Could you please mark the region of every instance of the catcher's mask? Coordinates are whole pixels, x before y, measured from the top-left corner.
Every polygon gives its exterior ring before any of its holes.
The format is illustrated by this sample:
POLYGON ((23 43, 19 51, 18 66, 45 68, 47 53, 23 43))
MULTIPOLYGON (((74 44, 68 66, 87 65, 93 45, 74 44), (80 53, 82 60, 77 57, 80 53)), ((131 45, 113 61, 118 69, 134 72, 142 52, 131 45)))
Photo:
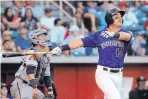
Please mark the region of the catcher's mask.
MULTIPOLYGON (((125 13, 125 11, 123 11, 118 8, 113 8, 107 12, 105 16, 105 22, 107 23, 108 27, 109 25, 114 23, 114 21, 112 17, 113 17, 113 15, 119 12, 121 15, 123 17, 125 13)), ((122 18, 122 22, 123 24, 123 20, 122 18)))
POLYGON ((29 38, 31 41, 31 43, 36 44, 38 44, 44 46, 51 46, 52 45, 50 41, 50 36, 45 29, 36 29, 38 30, 31 31, 29 34, 29 38), (40 35, 44 34, 46 35, 46 40, 40 40, 39 37, 40 35))

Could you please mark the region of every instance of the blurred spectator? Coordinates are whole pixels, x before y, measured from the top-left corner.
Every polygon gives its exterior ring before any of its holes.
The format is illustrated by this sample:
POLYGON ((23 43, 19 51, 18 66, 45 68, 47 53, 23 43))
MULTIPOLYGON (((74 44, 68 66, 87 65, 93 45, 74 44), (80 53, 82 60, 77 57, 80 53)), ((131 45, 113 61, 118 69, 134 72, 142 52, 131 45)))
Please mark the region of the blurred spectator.
POLYGON ((11 31, 12 31, 12 37, 14 37, 18 36, 18 33, 16 32, 20 24, 19 25, 20 18, 18 16, 14 15, 13 16, 12 10, 9 6, 8 8, 6 8, 3 16, 2 17, 2 21, 4 24, 6 28, 4 29, 7 29, 11 31))
POLYGON ((146 21, 144 25, 144 29, 145 29, 147 36, 148 34, 148 21, 146 21))
POLYGON ((146 55, 148 55, 148 21, 146 21, 144 25, 145 32, 146 38, 145 36, 146 40, 146 47, 147 45, 146 50, 146 55))
POLYGON ((90 32, 95 32, 96 30, 95 21, 96 23, 94 15, 86 13, 84 13, 83 12, 82 17, 84 24, 85 28, 90 32))
MULTIPOLYGON (((83 33, 83 35, 87 35, 88 32, 88 29, 85 28, 84 23, 82 18, 82 12, 77 10, 74 15, 73 20, 74 20, 73 25, 77 25, 80 28, 81 33, 83 33)), ((91 22, 91 20, 89 18, 87 19, 86 17, 84 20, 85 20, 85 23, 87 23, 88 22, 90 24, 89 22, 91 22)), ((87 14, 90 17, 94 16, 90 14, 87 14)), ((86 25, 87 26, 87 25, 86 25)), ((89 26, 89 25, 88 26, 89 26)))
POLYGON ((146 83, 146 79, 142 76, 141 76, 137 78, 137 87, 131 90, 129 94, 129 99, 148 99, 148 94, 145 88, 146 83))
POLYGON ((19 23, 17 19, 18 19, 18 16, 13 15, 12 10, 9 6, 7 9, 6 7, 3 17, 2 15, 2 20, 4 24, 5 24, 7 28, 11 30, 11 29, 14 30, 12 29, 17 29, 19 25, 19 23))
POLYGON ((12 52, 12 50, 10 46, 10 41, 9 40, 5 40, 4 42, 3 40, 3 50, 2 48, 3 52, 12 52))
POLYGON ((31 46, 31 44, 28 38, 27 33, 28 32, 26 27, 25 26, 21 26, 19 29, 19 32, 20 36, 16 38, 15 43, 16 43, 17 51, 22 52, 20 51, 24 51, 30 48, 31 46))
POLYGON ((140 9, 140 7, 142 7, 144 3, 144 2, 140 0, 136 0, 135 3, 136 8, 140 9))
POLYGON ((144 11, 144 10, 148 10, 148 9, 146 9, 143 4, 143 1, 136 1, 134 3, 133 6, 130 7, 130 11, 132 11, 135 14, 139 22, 139 25, 143 25, 144 23, 148 19, 146 15, 146 11, 144 11), (145 9, 143 10, 143 9, 145 9))
MULTIPOLYGON (((39 3, 40 1, 29 0, 25 2, 26 4, 25 5, 26 7, 31 9, 33 13, 34 16, 38 18, 40 18, 44 13, 44 12, 39 3), (37 4, 37 2, 38 2, 38 3, 37 4)), ((42 2, 43 2, 43 1, 42 0, 42 2)))
POLYGON ((54 22, 56 18, 52 15, 52 10, 48 8, 47 8, 44 10, 45 14, 44 16, 40 18, 40 22, 43 28, 49 31, 54 27, 54 22))
MULTIPOLYGON (((0 51, 2 52, 2 42, 0 38, 0 51)), ((0 53, 0 57, 2 54, 2 53, 0 53)), ((1 62, 1 61, 0 60, 0 62, 1 62)))
POLYGON ((78 26, 80 28, 82 28, 83 22, 82 17, 82 13, 80 11, 76 11, 74 15, 74 19, 73 17, 74 21, 74 24, 78 26))
POLYGON ((82 8, 80 9, 84 10, 83 2, 79 1, 77 3, 77 7, 75 8, 82 8))
MULTIPOLYGON (((2 44, 2 34, 0 32, 0 45, 2 44)), ((1 46, 0 46, 0 50, 1 50, 1 46)))
POLYGON ((132 43, 132 49, 134 53, 135 54, 141 56, 145 56, 146 55, 146 51, 145 46, 146 46, 146 42, 144 38, 144 35, 142 33, 138 33, 138 36, 137 34, 136 38, 132 43))
MULTIPOLYGON (((13 51, 13 52, 16 52, 16 46, 15 46, 15 42, 12 40, 11 35, 9 31, 5 31, 3 32, 3 35, 2 35, 3 37, 2 37, 2 43, 3 43, 4 47, 8 47, 9 51, 13 51), (4 44, 6 44, 4 45, 4 44), (6 46, 5 46, 6 45, 6 46)), ((4 49, 5 50, 5 48, 4 49)))
MULTIPOLYGON (((96 2, 94 1, 87 1, 87 5, 84 9, 84 11, 82 15, 82 17, 84 24, 85 27, 88 31, 88 35, 90 35, 92 33, 97 31, 96 26, 98 26, 98 18, 99 12, 98 14, 99 10, 96 5, 96 2)), ((90 56, 93 55, 92 48, 86 47, 86 55, 90 56)))
POLYGON ((54 25, 56 25, 51 29, 50 34, 51 38, 51 42, 53 46, 53 48, 61 44, 61 43, 64 39, 65 30, 63 26, 62 27, 62 23, 61 19, 57 19, 54 21, 54 25))
POLYGON ((19 1, 16 0, 12 1, 13 6, 12 4, 13 15, 14 13, 14 15, 18 14, 18 16, 23 17, 24 17, 25 13, 25 1, 19 1))
POLYGON ((99 4, 97 5, 101 7, 99 7, 100 10, 98 14, 99 16, 99 20, 98 24, 99 24, 97 28, 97 30, 98 28, 100 32, 102 30, 106 27, 105 16, 107 11, 114 7, 116 7, 116 2, 114 1, 109 1, 105 0, 107 1, 100 1, 96 4, 99 4))
POLYGON ((2 83, 1 86, 1 99, 14 99, 12 97, 8 92, 8 88, 6 84, 4 83, 2 83))
POLYGON ((124 24, 123 22, 123 27, 127 30, 135 30, 139 29, 137 25, 139 25, 138 20, 136 16, 133 12, 130 11, 130 5, 129 4, 125 2, 122 6, 120 6, 124 11, 125 9, 125 15, 123 16, 124 24))
POLYGON ((97 7, 94 5, 94 1, 87 1, 87 7, 84 8, 84 11, 82 16, 84 17, 82 17, 83 19, 86 30, 87 28, 89 32, 96 32, 96 26, 97 25, 96 21, 97 23, 96 18, 98 15, 97 16, 98 13, 97 12, 99 11, 97 7))
POLYGON ((148 1, 144 1, 144 5, 148 5, 148 1))
POLYGON ((97 14, 99 10, 97 6, 95 5, 95 1, 87 1, 87 5, 84 9, 85 14, 86 13, 89 13, 95 15, 96 19, 98 16, 98 14, 97 14))
POLYGON ((26 6, 25 4, 26 8, 28 6, 34 6, 34 1, 26 1, 26 6))
POLYGON ((64 24, 63 22, 64 29, 65 27, 65 32, 64 39, 66 39, 69 35, 69 24, 65 22, 64 24))
POLYGON ((76 6, 77 10, 77 11, 82 12, 83 12, 84 8, 83 3, 84 2, 78 1, 76 6))
POLYGON ((148 81, 147 79, 145 89, 146 89, 148 93, 148 81))
POLYGON ((105 21, 105 17, 106 13, 105 11, 100 11, 99 14, 99 26, 96 28, 100 30, 100 31, 104 29, 107 25, 105 21))
POLYGON ((115 4, 113 1, 109 1, 107 0, 105 1, 103 3, 102 2, 100 7, 99 7, 101 11, 105 11, 106 12, 111 9, 117 6, 115 4))
POLYGON ((4 9, 2 8, 0 8, 0 15, 3 15, 4 13, 4 9))
POLYGON ((0 25, 0 29, 1 31, 0 30, 1 33, 4 32, 5 28, 4 24, 1 22, 0 25))
POLYGON ((25 26, 25 28, 26 26, 28 30, 31 31, 36 29, 41 28, 41 26, 37 18, 35 17, 34 16, 32 11, 31 8, 27 8, 25 14, 25 15, 21 20, 21 24, 25 26))
MULTIPOLYGON (((74 12, 73 12, 72 8, 67 5, 68 4, 63 3, 63 10, 65 10, 68 14, 72 16, 74 12)), ((64 19, 63 18, 63 20, 64 20, 64 19)))
MULTIPOLYGON (((78 26, 74 25, 70 27, 69 32, 70 30, 70 35, 65 39, 63 43, 66 44, 73 40, 79 39, 84 37, 84 36, 80 34, 80 30, 78 26)), ((64 51, 64 54, 67 56, 71 55, 72 56, 84 56, 85 54, 85 48, 83 47, 73 50, 71 50, 69 54, 69 51, 64 51)))

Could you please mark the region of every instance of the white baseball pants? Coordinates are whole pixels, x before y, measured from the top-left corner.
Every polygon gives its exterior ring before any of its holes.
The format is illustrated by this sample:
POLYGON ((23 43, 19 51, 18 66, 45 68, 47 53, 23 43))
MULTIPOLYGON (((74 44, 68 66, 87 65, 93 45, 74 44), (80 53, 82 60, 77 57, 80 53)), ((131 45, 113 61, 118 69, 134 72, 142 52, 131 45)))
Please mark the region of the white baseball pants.
MULTIPOLYGON (((104 99, 123 99, 123 92, 122 87, 123 89, 122 84, 122 76, 123 78, 122 73, 121 71, 117 73, 113 73, 109 71, 105 71, 103 70, 103 66, 98 65, 96 71, 95 77, 97 85, 103 92, 104 94, 104 99)), ((109 67, 108 69, 110 69, 109 67)))

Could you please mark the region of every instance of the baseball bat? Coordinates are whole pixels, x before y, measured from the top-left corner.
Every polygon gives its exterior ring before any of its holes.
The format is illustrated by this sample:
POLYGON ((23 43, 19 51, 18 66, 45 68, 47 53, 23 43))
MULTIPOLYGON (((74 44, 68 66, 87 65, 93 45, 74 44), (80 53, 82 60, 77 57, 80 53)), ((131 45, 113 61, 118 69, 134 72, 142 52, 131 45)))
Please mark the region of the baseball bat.
POLYGON ((28 55, 32 55, 45 54, 53 54, 50 52, 33 52, 30 51, 26 52, 6 52, 2 53, 2 57, 5 57, 3 58, 8 57, 15 57, 28 55))

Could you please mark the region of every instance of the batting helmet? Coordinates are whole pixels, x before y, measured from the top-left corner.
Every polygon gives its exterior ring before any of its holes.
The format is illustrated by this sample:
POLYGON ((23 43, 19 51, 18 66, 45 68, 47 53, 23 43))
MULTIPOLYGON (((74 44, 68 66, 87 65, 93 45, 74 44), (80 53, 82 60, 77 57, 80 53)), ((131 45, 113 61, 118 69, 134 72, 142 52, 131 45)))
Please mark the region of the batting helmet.
POLYGON ((34 44, 38 44, 44 46, 51 46, 52 45, 50 41, 50 37, 45 29, 38 29, 33 31, 32 30, 29 34, 29 37, 32 43, 34 44), (40 35, 44 34, 46 35, 46 40, 40 40, 39 37, 40 35))
POLYGON ((105 16, 105 20, 107 24, 107 25, 115 23, 114 22, 114 21, 112 17, 114 17, 112 16, 118 12, 120 13, 122 17, 124 16, 125 12, 126 11, 122 11, 118 8, 113 8, 107 12, 105 16))

